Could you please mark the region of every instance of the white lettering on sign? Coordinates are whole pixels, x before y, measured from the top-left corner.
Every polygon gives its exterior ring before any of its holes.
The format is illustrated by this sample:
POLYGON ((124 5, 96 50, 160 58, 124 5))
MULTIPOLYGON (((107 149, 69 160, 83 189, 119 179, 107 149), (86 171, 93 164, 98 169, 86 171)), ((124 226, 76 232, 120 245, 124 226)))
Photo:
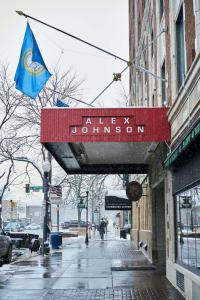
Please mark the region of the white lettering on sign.
POLYGON ((102 118, 99 118, 99 124, 105 124, 102 122, 102 118))
POLYGON ((77 130, 77 127, 70 127, 72 128, 71 132, 72 134, 76 134, 77 130))
POLYGON ((121 127, 116 127, 116 133, 121 133, 121 127))
POLYGON ((124 118, 124 124, 129 124, 129 118, 124 118))
POLYGON ((91 120, 92 119, 88 118, 87 117, 86 124, 91 124, 91 120))
POLYGON ((92 116, 94 117, 84 117, 81 125, 76 125, 70 126, 70 134, 73 135, 100 135, 129 134, 144 134, 145 132, 145 125, 139 125, 135 124, 135 120, 134 116, 130 117, 96 117, 92 116))
POLYGON ((82 133, 88 133, 88 128, 86 127, 82 127, 82 133))
POLYGON ((134 133, 138 133, 140 134, 145 132, 145 127, 143 126, 136 126, 135 128, 130 126, 124 128, 124 127, 119 126, 111 128, 110 126, 98 127, 89 127, 83 126, 85 127, 72 126, 70 131, 71 135, 91 134, 116 134, 120 134, 124 132, 125 133, 129 134, 134 133))
POLYGON ((144 131, 144 126, 138 126, 138 133, 143 133, 144 131))
POLYGON ((110 133, 110 127, 104 127, 104 133, 110 133))
POLYGON ((93 127, 93 133, 99 133, 99 127, 93 127))
POLYGON ((112 117, 114 118, 111 118, 111 122, 112 124, 116 124, 116 118, 112 117))
POLYGON ((128 133, 132 133, 133 129, 133 128, 129 126, 130 127, 126 127, 126 132, 128 133))

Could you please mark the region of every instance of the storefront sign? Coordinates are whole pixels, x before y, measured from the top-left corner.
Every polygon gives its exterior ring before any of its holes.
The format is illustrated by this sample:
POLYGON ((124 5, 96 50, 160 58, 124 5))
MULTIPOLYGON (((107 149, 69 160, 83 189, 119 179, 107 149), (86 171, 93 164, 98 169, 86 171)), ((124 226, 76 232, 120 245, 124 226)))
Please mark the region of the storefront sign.
POLYGON ((174 161, 178 159, 178 158, 182 153, 190 144, 200 133, 200 121, 191 131, 184 139, 180 144, 169 156, 164 162, 164 163, 165 168, 167 168, 171 165, 172 165, 174 161))
POLYGON ((170 140, 170 129, 166 114, 167 114, 167 108, 107 108, 101 109, 97 108, 91 109, 69 109, 52 108, 50 109, 42 109, 41 120, 41 143, 50 142, 145 142, 168 141, 170 140))
POLYGON ((133 182, 129 182, 128 186, 127 184, 126 192, 127 196, 130 201, 138 201, 142 196, 142 187, 140 183, 136 181, 131 181, 133 182))
POLYGON ((141 133, 141 134, 145 133, 145 125, 139 125, 135 124, 134 116, 130 116, 132 117, 83 117, 82 121, 83 121, 81 125, 71 126, 70 127, 70 136, 88 135, 92 136, 93 135, 109 135, 111 136, 115 134, 136 134, 141 133))
POLYGON ((121 198, 116 196, 105 196, 105 210, 131 210, 131 206, 132 204, 130 200, 128 199, 121 198))

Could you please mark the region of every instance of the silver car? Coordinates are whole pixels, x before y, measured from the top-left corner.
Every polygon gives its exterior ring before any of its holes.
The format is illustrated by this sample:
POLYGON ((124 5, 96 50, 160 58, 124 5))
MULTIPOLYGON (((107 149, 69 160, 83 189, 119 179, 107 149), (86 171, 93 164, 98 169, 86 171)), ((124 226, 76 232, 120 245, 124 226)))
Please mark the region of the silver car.
POLYGON ((0 228, 0 256, 1 264, 6 263, 10 263, 12 259, 12 241, 10 237, 6 235, 4 231, 0 228))

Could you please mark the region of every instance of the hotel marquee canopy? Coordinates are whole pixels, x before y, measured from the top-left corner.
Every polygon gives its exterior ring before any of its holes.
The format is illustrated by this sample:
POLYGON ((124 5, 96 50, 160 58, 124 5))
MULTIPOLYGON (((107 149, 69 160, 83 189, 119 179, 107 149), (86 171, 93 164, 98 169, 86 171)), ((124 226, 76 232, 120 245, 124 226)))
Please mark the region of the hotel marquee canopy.
POLYGON ((41 114, 41 142, 54 157, 59 164, 67 173, 76 174, 81 173, 85 174, 124 173, 148 173, 147 157, 152 143, 156 143, 170 140, 170 128, 167 119, 167 108, 128 108, 43 108, 41 114))

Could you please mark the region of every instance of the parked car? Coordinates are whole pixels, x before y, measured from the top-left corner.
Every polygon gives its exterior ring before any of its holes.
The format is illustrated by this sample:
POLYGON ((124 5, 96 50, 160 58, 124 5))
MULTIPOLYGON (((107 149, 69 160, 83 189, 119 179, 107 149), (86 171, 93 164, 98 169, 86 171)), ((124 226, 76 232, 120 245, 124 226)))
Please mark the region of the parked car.
POLYGON ((12 259, 12 241, 10 237, 6 235, 4 231, 0 228, 0 255, 1 263, 10 263, 12 259))
POLYGON ((8 230, 8 232, 10 231, 14 231, 18 232, 23 230, 24 228, 22 225, 22 224, 15 222, 9 222, 4 228, 4 229, 7 233, 8 230))
POLYGON ((33 223, 28 225, 24 228, 27 230, 27 229, 30 230, 34 230, 41 229, 41 226, 35 223, 33 223))
MULTIPOLYGON (((87 225, 86 221, 81 221, 81 227, 86 227, 86 223, 87 225)), ((92 228, 92 224, 89 220, 88 223, 88 228, 92 228)))
POLYGON ((66 222, 61 223, 61 228, 64 229, 68 229, 70 226, 70 222, 68 221, 64 221, 66 222))
POLYGON ((70 220, 69 223, 69 227, 78 227, 78 220, 70 220))

